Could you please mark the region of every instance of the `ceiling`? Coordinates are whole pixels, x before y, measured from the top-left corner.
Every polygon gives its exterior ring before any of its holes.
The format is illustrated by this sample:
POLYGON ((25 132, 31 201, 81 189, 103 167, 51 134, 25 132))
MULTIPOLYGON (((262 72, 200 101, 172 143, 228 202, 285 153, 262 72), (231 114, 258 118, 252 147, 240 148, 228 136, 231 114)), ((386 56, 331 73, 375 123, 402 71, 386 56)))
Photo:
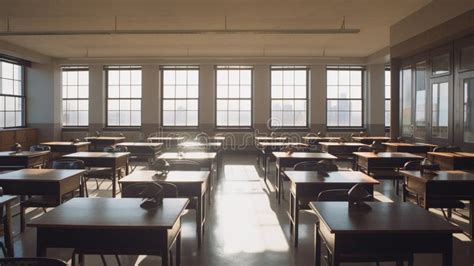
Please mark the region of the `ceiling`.
POLYGON ((233 0, 97 0, 46 0, 38 1, 30 0, 0 1, 0 40, 56 58, 110 58, 163 57, 277 57, 366 57, 388 46, 390 26, 429 3, 430 0, 233 0), (114 30, 134 32, 134 31, 229 30, 264 30, 339 29, 345 15, 346 28, 360 29, 360 33, 344 34, 270 34, 245 33, 219 34, 214 33, 194 34, 113 34, 114 30), (111 34, 83 34, 88 33, 108 32, 111 34))

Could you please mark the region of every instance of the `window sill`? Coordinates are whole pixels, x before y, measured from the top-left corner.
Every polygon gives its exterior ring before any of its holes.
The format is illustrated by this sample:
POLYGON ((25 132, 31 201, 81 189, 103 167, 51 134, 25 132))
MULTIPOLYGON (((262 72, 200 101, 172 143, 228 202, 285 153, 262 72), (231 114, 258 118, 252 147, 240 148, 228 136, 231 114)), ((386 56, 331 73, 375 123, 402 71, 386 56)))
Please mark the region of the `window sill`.
POLYGON ((165 126, 167 127, 161 126, 161 130, 166 131, 199 131, 199 127, 197 126, 191 126, 187 127, 175 126, 177 127, 171 126, 165 126))
POLYGON ((61 127, 62 131, 88 131, 89 129, 90 128, 86 126, 82 127, 65 126, 61 127))
POLYGON ((300 132, 309 131, 311 130, 310 127, 280 127, 276 128, 270 128, 271 131, 281 132, 292 131, 298 131, 300 132))
POLYGON ((326 131, 331 132, 347 132, 362 131, 366 131, 367 129, 363 127, 328 127, 327 126, 326 131))
POLYGON ((126 127, 120 127, 108 126, 102 129, 105 131, 140 131, 141 129, 141 127, 140 126, 126 127))
POLYGON ((224 132, 228 131, 237 132, 247 132, 252 131, 255 129, 252 127, 215 127, 214 130, 217 131, 224 132))

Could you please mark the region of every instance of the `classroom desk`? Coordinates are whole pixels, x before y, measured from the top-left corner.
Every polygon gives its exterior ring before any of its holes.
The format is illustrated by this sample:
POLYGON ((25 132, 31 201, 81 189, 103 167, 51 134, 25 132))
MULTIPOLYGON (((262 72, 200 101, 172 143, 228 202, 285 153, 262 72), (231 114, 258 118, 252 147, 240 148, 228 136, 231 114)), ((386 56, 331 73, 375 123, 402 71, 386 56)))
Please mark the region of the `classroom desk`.
POLYGON ((386 142, 390 140, 390 137, 380 136, 355 136, 351 138, 353 141, 360 142, 366 144, 372 144, 374 141, 379 142, 386 142))
POLYGON ((130 152, 130 156, 132 157, 136 157, 138 159, 145 159, 151 164, 160 153, 163 143, 140 142, 122 142, 115 145, 118 147, 126 147, 128 152, 130 152))
POLYGON ((288 140, 288 138, 286 137, 280 137, 262 136, 258 136, 253 139, 255 139, 255 143, 258 144, 260 142, 287 142, 288 140))
POLYGON ((259 162, 261 159, 259 158, 263 157, 264 180, 266 182, 267 178, 268 166, 268 159, 272 154, 275 151, 280 151, 284 148, 290 146, 297 149, 301 148, 305 148, 309 147, 309 145, 304 143, 294 142, 261 142, 257 143, 257 148, 260 152, 260 153, 258 157, 259 162))
POLYGON ((331 253, 333 265, 338 265, 343 261, 343 254, 358 255, 369 255, 376 256, 380 254, 398 254, 433 253, 442 253, 443 266, 451 266, 453 258, 453 233, 461 233, 460 229, 452 225, 441 218, 411 203, 366 202, 371 208, 370 212, 349 208, 348 202, 311 202, 310 207, 316 214, 318 221, 315 225, 315 266, 321 266, 321 239, 325 242, 331 253))
POLYGON ((11 151, 2 151, 0 154, 0 169, 5 170, 15 170, 23 168, 42 167, 48 160, 50 155, 50 151, 23 151, 18 153, 11 151))
POLYGON ((177 186, 178 190, 178 197, 184 197, 189 198, 191 203, 197 202, 195 204, 189 204, 188 208, 196 210, 196 224, 198 239, 198 248, 201 249, 204 228, 206 217, 206 200, 210 195, 209 185, 210 171, 171 171, 165 176, 160 176, 156 175, 156 171, 144 170, 146 171, 136 171, 118 181, 122 185, 122 189, 126 189, 127 186, 138 183, 148 183, 162 181, 171 183, 177 186))
POLYGON ((51 152, 56 153, 60 153, 62 154, 79 152, 88 151, 90 143, 92 142, 74 142, 58 141, 55 141, 51 142, 45 142, 41 143, 41 145, 45 145, 50 147, 51 148, 51 152))
POLYGON ((161 256, 163 266, 168 266, 170 263, 169 252, 173 246, 176 246, 176 265, 180 265, 181 259, 181 219, 189 200, 182 198, 165 198, 162 203, 157 209, 146 210, 139 207, 143 199, 135 198, 75 198, 63 204, 29 223, 28 226, 36 228, 36 252, 38 257, 47 256, 47 248, 74 248, 79 254, 130 255, 152 255, 161 256))
POLYGON ((4 243, 6 251, 6 257, 15 257, 13 241, 12 210, 12 203, 18 198, 15 196, 4 195, 0 197, 0 217, 5 217, 2 223, 3 225, 4 243), (4 207, 5 209, 5 216, 4 213, 4 207))
POLYGON ((423 197, 424 207, 425 209, 434 208, 438 208, 443 202, 450 201, 466 200, 470 201, 470 209, 469 211, 470 215, 471 239, 474 232, 474 174, 457 170, 451 170, 449 171, 438 171, 435 173, 422 173, 419 171, 401 171, 399 172, 405 176, 405 183, 408 189, 423 197))
POLYGON ((63 158, 70 159, 82 160, 84 162, 85 166, 90 168, 95 167, 106 167, 110 168, 113 173, 111 177, 112 179, 112 196, 115 197, 116 195, 116 185, 117 175, 118 169, 123 168, 125 169, 125 174, 128 175, 129 173, 129 152, 78 152, 63 156, 63 158))
POLYGON ((307 136, 302 137, 302 138, 306 144, 313 146, 318 146, 320 142, 330 142, 334 141, 343 140, 339 137, 328 137, 308 136, 307 136))
POLYGON ((85 137, 84 139, 89 142, 91 143, 90 150, 91 151, 102 152, 105 147, 109 146, 113 146, 125 140, 125 137, 119 136, 101 136, 97 137, 85 137))
POLYGON ((278 204, 280 204, 282 195, 283 183, 283 175, 282 173, 285 168, 290 168, 294 167, 297 163, 309 161, 316 162, 323 160, 334 160, 338 158, 328 153, 316 152, 295 152, 291 153, 283 152, 274 152, 272 153, 276 160, 276 171, 275 180, 276 188, 275 186, 276 192, 276 197, 278 200, 278 204))
MULTIPOLYGON (((31 195, 42 196, 53 196, 58 205, 62 203, 63 196, 79 189, 81 198, 84 196, 85 186, 82 178, 86 171, 85 170, 53 169, 22 169, 16 171, 8 172, 0 174, 0 185, 3 189, 4 194, 20 196, 22 197, 31 195)), ((21 220, 21 231, 24 232, 24 220, 21 220)))
POLYGON ((362 184, 367 191, 368 192, 373 195, 374 190, 373 186, 379 184, 379 182, 371 177, 359 171, 344 171, 328 172, 328 176, 323 176, 314 171, 284 171, 283 174, 287 176, 290 181, 290 194, 289 209, 290 231, 293 237, 293 241, 295 248, 298 244, 298 235, 299 221, 300 201, 306 204, 311 201, 315 201, 320 192, 331 189, 349 189, 358 184, 362 184))
POLYGON ((428 152, 427 158, 435 163, 439 164, 442 170, 474 170, 474 152, 428 152))
POLYGON ((319 145, 321 146, 321 150, 328 153, 332 154, 338 157, 338 160, 343 161, 349 161, 352 163, 352 167, 355 168, 356 165, 353 153, 358 151, 360 147, 365 147, 369 145, 358 142, 320 142, 319 145))
POLYGON ((183 137, 151 137, 147 138, 148 143, 149 142, 154 142, 163 143, 163 147, 162 145, 163 150, 167 151, 171 151, 177 148, 179 143, 183 142, 185 138, 183 137))
POLYGON ((384 142, 383 145, 386 146, 386 151, 389 152, 404 152, 418 154, 425 154, 432 151, 437 145, 422 143, 407 143, 399 142, 401 143, 389 142, 384 142))

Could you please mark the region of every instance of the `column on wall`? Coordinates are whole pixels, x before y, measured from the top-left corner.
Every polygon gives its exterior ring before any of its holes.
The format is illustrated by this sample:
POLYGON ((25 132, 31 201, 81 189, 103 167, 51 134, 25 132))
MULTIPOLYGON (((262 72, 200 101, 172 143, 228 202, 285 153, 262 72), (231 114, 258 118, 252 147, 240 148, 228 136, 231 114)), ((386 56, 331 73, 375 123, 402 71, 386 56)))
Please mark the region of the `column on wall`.
POLYGON ((366 119, 366 126, 367 130, 370 135, 385 135, 385 79, 385 64, 374 64, 367 66, 367 83, 366 108, 367 112, 366 119))
POLYGON ((391 71, 391 108, 390 125, 391 125, 390 130, 390 136, 393 140, 399 136, 400 130, 399 132, 400 127, 399 123, 400 123, 400 80, 399 81, 400 76, 399 74, 400 68, 400 64, 398 59, 392 58, 390 67, 391 71))
POLYGON ((55 140, 60 139, 61 119, 61 103, 60 99, 61 95, 60 76, 61 75, 59 66, 58 66, 53 63, 42 64, 38 63, 34 63, 31 67, 27 69, 26 77, 27 95, 26 103, 27 115, 27 126, 39 129, 39 141, 55 140), (48 95, 52 97, 44 97, 48 95))
POLYGON ((309 97, 310 101, 309 108, 309 113, 308 122, 310 125, 311 132, 315 133, 319 131, 324 132, 326 131, 326 109, 327 101, 326 103, 327 96, 326 81, 327 77, 326 72, 326 65, 310 65, 310 72, 309 97))
POLYGON ((160 80, 160 75, 159 66, 155 65, 143 65, 142 68, 142 99, 141 114, 142 130, 143 136, 140 137, 140 139, 144 139, 151 134, 159 131, 159 127, 161 123, 161 108, 162 104, 160 98, 161 91, 160 80))
POLYGON ((206 64, 200 65, 199 78, 199 130, 207 133, 211 134, 214 129, 215 91, 215 82, 214 65, 206 64))
POLYGON ((269 122, 270 116, 271 88, 270 65, 263 64, 261 65, 256 65, 254 69, 254 73, 253 108, 253 120, 254 128, 260 132, 269 132, 269 122))
POLYGON ((102 131, 106 125, 106 97, 105 78, 105 74, 103 70, 103 65, 90 65, 89 68, 89 134, 93 136, 95 131, 102 131))

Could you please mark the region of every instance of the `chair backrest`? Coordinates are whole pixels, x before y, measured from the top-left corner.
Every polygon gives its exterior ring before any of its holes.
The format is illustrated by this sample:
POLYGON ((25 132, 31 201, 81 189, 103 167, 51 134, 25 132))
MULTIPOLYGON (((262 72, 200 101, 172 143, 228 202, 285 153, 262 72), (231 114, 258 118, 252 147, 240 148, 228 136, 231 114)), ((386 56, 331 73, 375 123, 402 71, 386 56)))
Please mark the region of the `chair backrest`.
POLYGON ((155 182, 151 183, 136 183, 126 186, 123 187, 122 192, 122 198, 154 198, 161 194, 163 190, 163 187, 155 182))
POLYGON ((5 266, 17 266, 21 265, 34 266, 67 266, 67 263, 63 261, 58 259, 48 258, 36 258, 31 257, 27 258, 1 258, 0 261, 0 265, 5 266))
POLYGON ((318 194, 317 201, 348 201, 348 189, 332 189, 330 190, 326 190, 322 191, 318 194))
POLYGON ((170 164, 169 170, 173 170, 190 171, 197 171, 201 170, 201 165, 197 162, 190 160, 186 160, 182 159, 180 160, 168 160, 169 166, 170 164))
POLYGON ((107 146, 105 147, 104 147, 103 151, 106 152, 128 152, 128 148, 125 146, 107 146))
POLYGON ((53 169, 85 169, 85 165, 83 161, 81 160, 77 160, 61 159, 63 160, 59 160, 53 161, 52 166, 53 169))
POLYGON ((358 152, 371 152, 375 150, 370 146, 362 146, 358 148, 358 152))
POLYGON ((30 147, 30 151, 49 151, 51 150, 50 146, 45 145, 41 145, 41 144, 39 145, 34 145, 30 147))
POLYGON ((122 192, 122 198, 146 198, 155 197, 159 195, 163 198, 176 198, 178 195, 178 190, 177 186, 171 183, 164 181, 158 181, 151 183, 137 183, 127 186, 125 186, 122 192))
POLYGON ((299 171, 316 171, 317 169, 317 163, 313 161, 305 161, 303 162, 298 163, 294 166, 294 170, 299 171))
POLYGON ((194 140, 201 143, 209 143, 209 136, 205 133, 200 133, 195 136, 194 140))
POLYGON ((333 172, 334 172, 339 170, 337 166, 332 161, 328 160, 320 160, 316 165, 316 171, 324 173, 333 172))
POLYGON ((421 162, 419 161, 409 161, 405 163, 403 168, 405 169, 403 170, 421 170, 421 162))

